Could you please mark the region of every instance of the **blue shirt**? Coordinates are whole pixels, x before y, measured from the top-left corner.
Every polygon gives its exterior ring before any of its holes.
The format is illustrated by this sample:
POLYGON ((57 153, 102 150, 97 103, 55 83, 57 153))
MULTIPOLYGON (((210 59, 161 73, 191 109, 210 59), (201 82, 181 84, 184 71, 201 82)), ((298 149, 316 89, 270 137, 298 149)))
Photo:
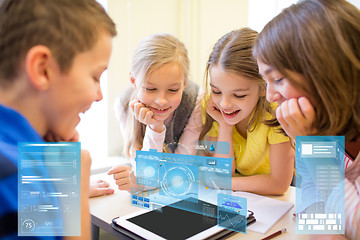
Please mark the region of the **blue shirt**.
POLYGON ((45 142, 42 138, 22 115, 12 109, 0 105, 0 240, 17 239, 29 239, 45 240, 62 239, 62 237, 18 237, 18 167, 18 142, 45 142))

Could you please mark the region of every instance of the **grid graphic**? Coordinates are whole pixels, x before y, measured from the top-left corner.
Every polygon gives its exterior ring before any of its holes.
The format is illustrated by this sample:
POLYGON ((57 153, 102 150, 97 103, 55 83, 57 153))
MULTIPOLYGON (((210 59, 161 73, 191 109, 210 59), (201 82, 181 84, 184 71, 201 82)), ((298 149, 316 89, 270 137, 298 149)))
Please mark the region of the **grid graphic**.
POLYGON ((80 202, 81 168, 80 160, 81 158, 80 142, 64 142, 60 143, 18 143, 18 207, 19 211, 18 216, 18 236, 81 236, 81 209, 80 202))
POLYGON ((343 221, 345 201, 344 196, 345 195, 344 184, 345 169, 344 162, 344 136, 301 136, 296 138, 296 202, 297 210, 296 218, 297 234, 344 234, 344 221, 343 221))

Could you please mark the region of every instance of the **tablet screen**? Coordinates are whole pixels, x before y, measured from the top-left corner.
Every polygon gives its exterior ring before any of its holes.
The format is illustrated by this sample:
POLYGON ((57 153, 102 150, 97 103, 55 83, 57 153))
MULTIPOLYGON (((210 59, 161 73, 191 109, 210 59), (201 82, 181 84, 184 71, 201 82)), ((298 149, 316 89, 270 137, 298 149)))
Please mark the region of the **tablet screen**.
MULTIPOLYGON (((133 223, 166 239, 186 239, 191 237, 195 235, 216 225, 217 225, 217 218, 206 216, 200 214, 179 209, 168 206, 162 207, 162 212, 156 211, 151 211, 128 219, 126 220, 133 223)), ((217 208, 217 206, 210 204, 215 208, 217 208)))

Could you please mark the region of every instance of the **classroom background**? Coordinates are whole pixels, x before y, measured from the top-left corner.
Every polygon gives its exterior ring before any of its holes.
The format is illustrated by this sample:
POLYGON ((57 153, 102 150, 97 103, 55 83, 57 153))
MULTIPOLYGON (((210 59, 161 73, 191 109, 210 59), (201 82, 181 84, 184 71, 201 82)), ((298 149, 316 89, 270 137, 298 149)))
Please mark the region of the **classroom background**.
MULTIPOLYGON (((179 38, 185 45, 188 50, 191 63, 191 80, 203 87, 203 79, 206 61, 216 41, 224 34, 232 30, 244 27, 249 27, 260 32, 265 24, 284 9, 298 0, 149 0, 97 0, 107 11, 116 24, 118 34, 113 41, 113 50, 108 69, 101 77, 101 85, 104 98, 101 102, 95 102, 87 113, 82 116, 82 120, 77 128, 79 132, 82 147, 89 150, 93 160, 92 165, 92 173, 100 172, 119 162, 122 156, 122 140, 117 121, 114 114, 114 102, 123 88, 129 84, 130 63, 134 49, 141 39, 153 33, 167 32, 179 38)), ((354 5, 360 9, 360 0, 347 0, 354 5)))

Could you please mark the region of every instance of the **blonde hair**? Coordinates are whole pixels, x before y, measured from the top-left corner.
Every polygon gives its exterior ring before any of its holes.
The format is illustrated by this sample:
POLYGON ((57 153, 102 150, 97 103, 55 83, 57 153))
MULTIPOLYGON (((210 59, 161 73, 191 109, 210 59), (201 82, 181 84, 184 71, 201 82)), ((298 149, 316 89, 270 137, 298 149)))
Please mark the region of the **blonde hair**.
POLYGON ((190 63, 187 50, 182 42, 170 34, 162 33, 164 34, 154 34, 147 37, 140 42, 137 46, 134 53, 131 66, 131 71, 132 77, 134 77, 136 82, 137 88, 132 94, 129 101, 125 102, 124 109, 128 112, 127 127, 127 136, 125 147, 125 152, 126 156, 130 156, 135 153, 135 151, 141 149, 145 133, 146 125, 143 124, 136 120, 133 114, 129 112, 128 105, 131 100, 137 95, 137 92, 146 81, 153 71, 168 63, 177 63, 184 77, 184 83, 188 83, 190 63))
MULTIPOLYGON (((209 85, 209 76, 210 68, 216 65, 221 67, 226 71, 231 72, 244 77, 259 84, 259 91, 265 91, 266 86, 265 82, 258 73, 258 66, 252 55, 252 47, 257 36, 257 32, 249 28, 243 28, 241 29, 232 31, 226 34, 217 41, 208 60, 205 72, 205 81, 206 85, 205 88, 207 92, 210 92, 209 85)), ((265 96, 260 96, 253 115, 248 125, 248 130, 251 131, 256 127, 255 122, 260 119, 263 114, 263 109, 274 115, 274 112, 270 106, 269 102, 267 102, 265 96)), ((207 132, 211 129, 213 121, 214 121, 210 115, 206 113, 206 119, 199 138, 203 140, 207 132)), ((279 125, 275 119, 270 124, 279 125)), ((208 106, 206 102, 205 107, 208 106)))
POLYGON ((272 66, 285 76, 292 84, 308 94, 316 112, 316 121, 314 126, 318 131, 318 135, 344 135, 347 141, 353 140, 360 135, 360 24, 360 11, 345 0, 308 0, 295 4, 284 10, 264 27, 257 40, 254 47, 254 57, 264 63, 272 66), (304 76, 305 82, 298 83, 289 77, 287 71, 297 72, 304 76))

